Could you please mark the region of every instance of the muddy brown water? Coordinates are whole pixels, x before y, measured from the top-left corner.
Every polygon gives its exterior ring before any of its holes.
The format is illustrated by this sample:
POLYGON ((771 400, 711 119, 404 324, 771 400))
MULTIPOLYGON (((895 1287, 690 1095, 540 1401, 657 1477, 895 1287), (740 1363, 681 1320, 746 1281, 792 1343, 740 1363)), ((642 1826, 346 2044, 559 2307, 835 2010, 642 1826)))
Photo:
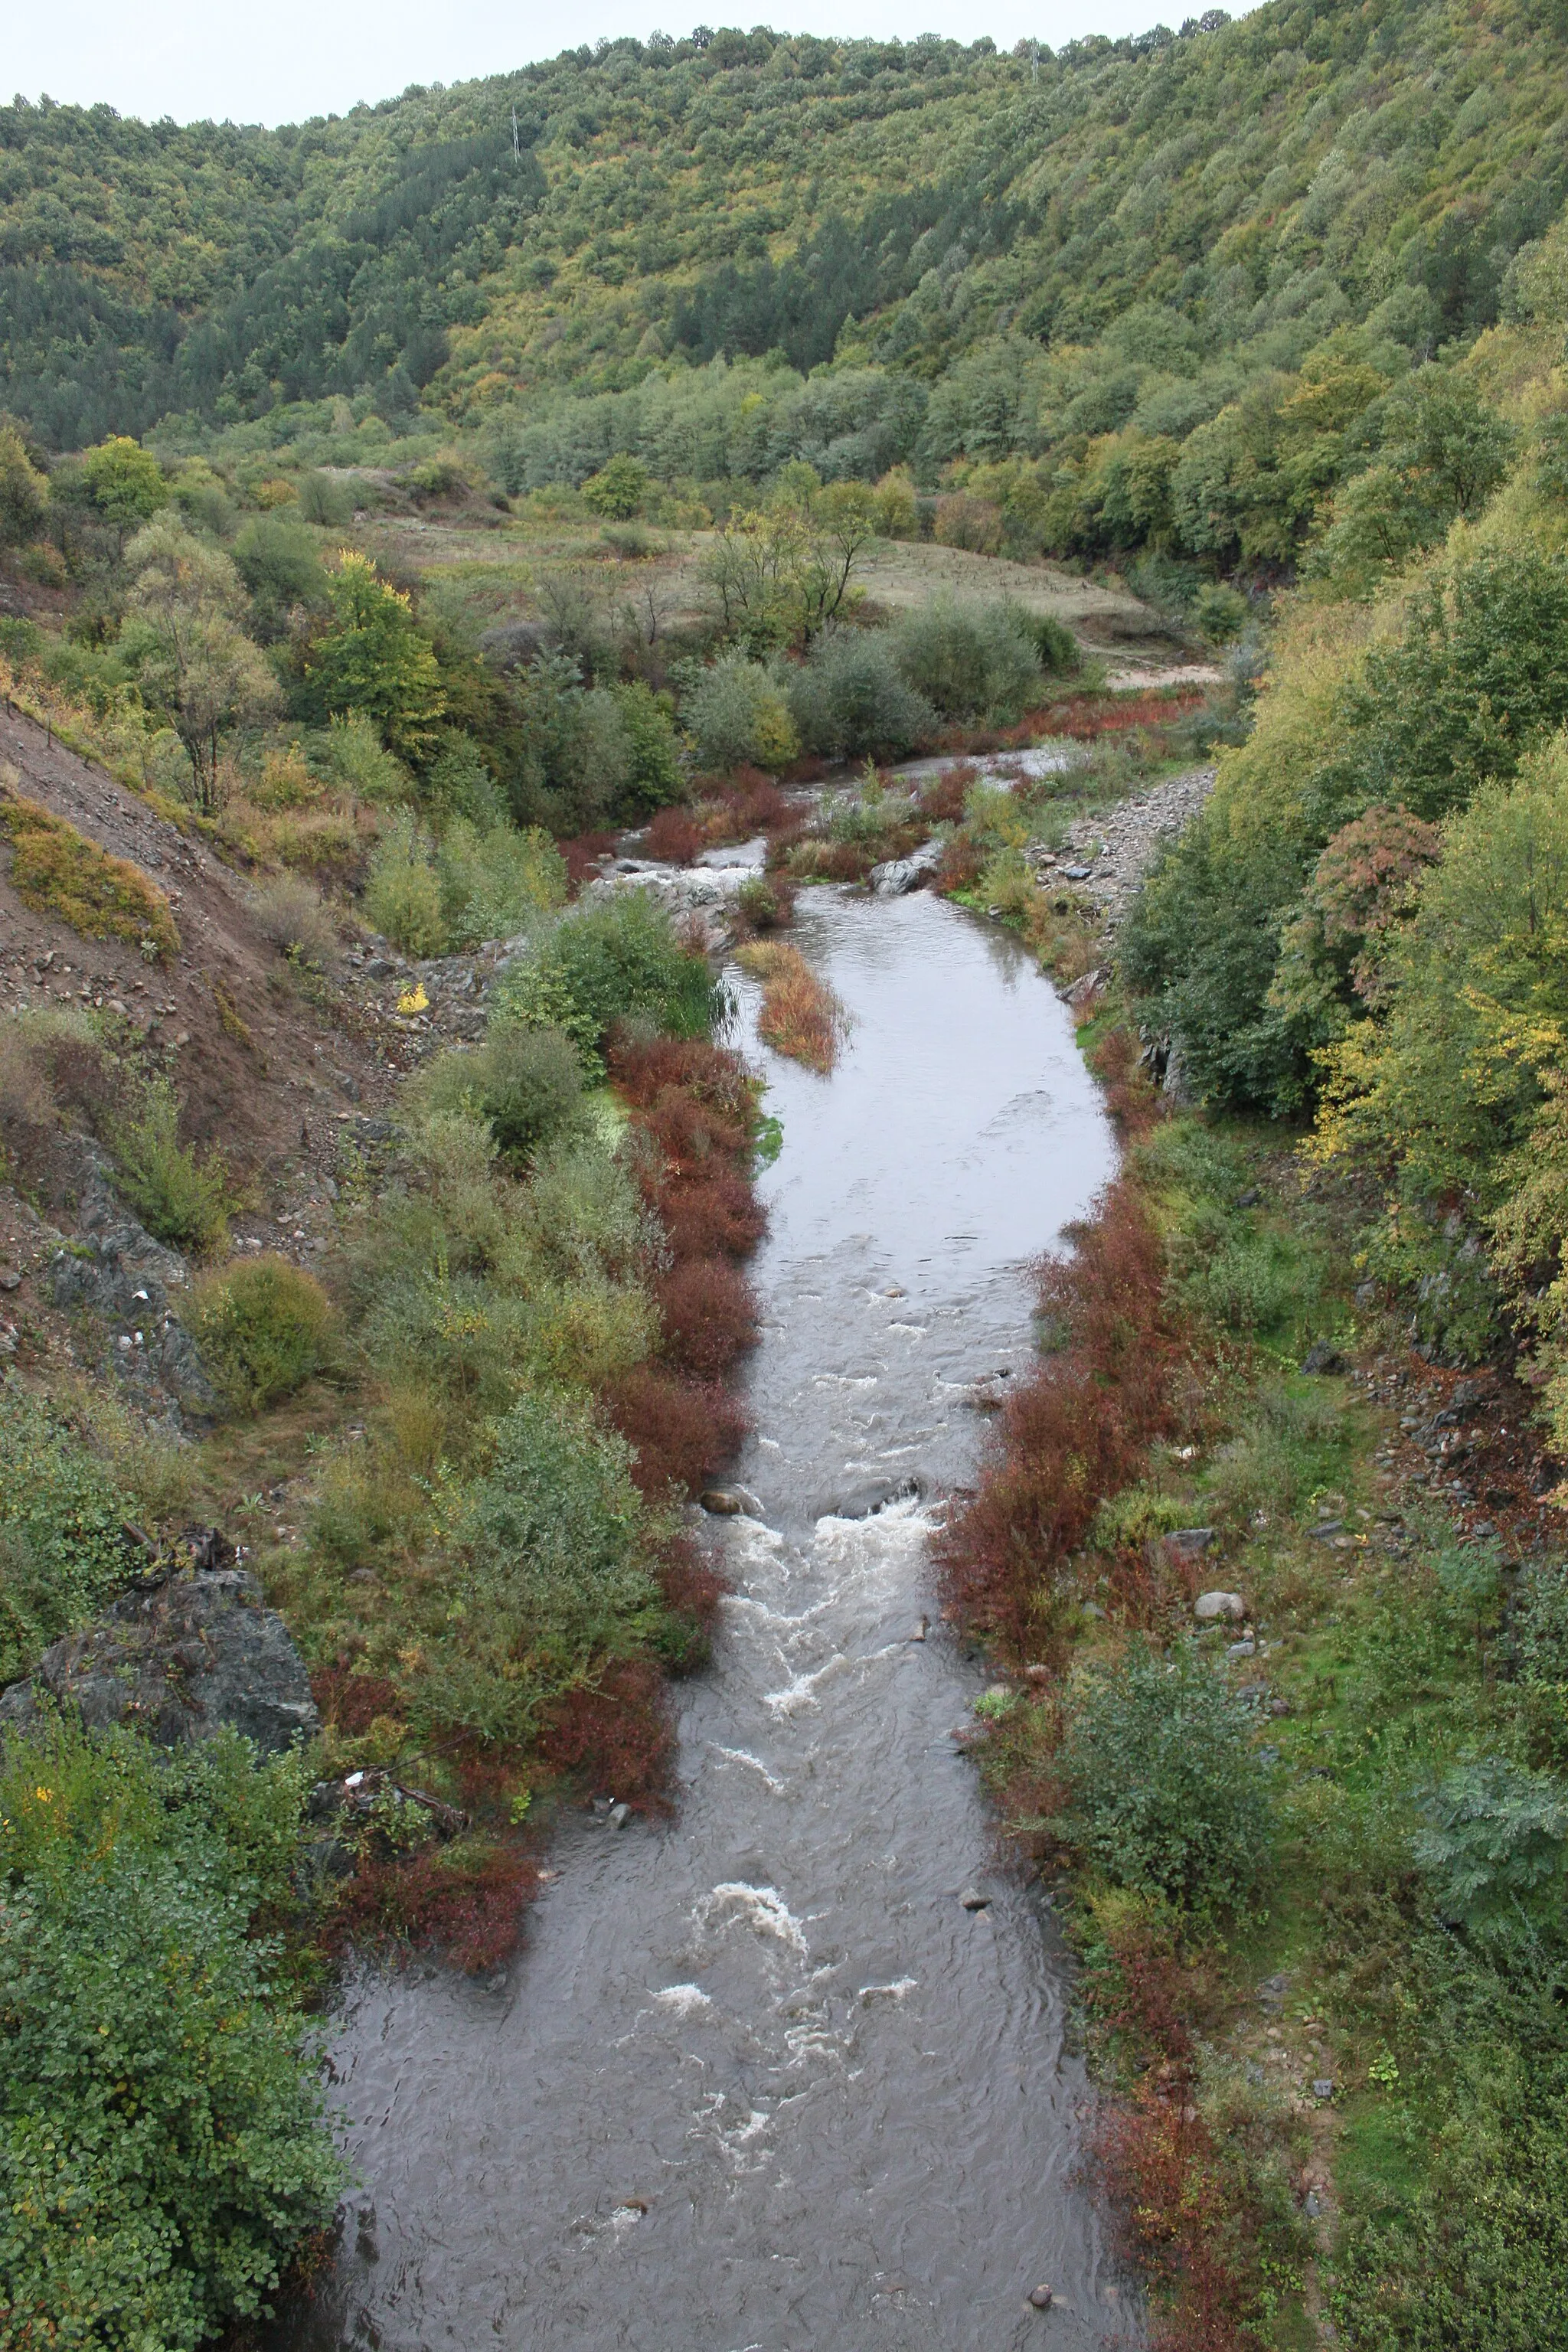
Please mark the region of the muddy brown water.
POLYGON ((847 1006, 854 1026, 836 1074, 820 1079, 755 1047, 752 992, 737 976, 738 1026, 767 1074, 784 1146, 763 1181, 772 1230, 752 1267, 765 1323, 748 1378, 756 1433, 736 1471, 763 1516, 710 1523, 732 1582, 710 1672, 680 1687, 678 1803, 668 1822, 567 1826, 516 1961, 488 1987, 433 1972, 355 1981, 332 2025, 333 2092, 356 2175, 337 2264, 278 2337, 294 2352, 375 2345, 392 2352, 1075 2352, 1135 2335, 1134 2296, 1105 2249, 1100 2219, 1077 2179, 1088 2090, 1066 2026, 1071 1979, 1043 1901, 1001 1866, 974 1773, 952 1743, 986 1677, 940 1623, 926 1543, 939 1491, 970 1477, 984 1425, 966 1399, 975 1380, 1022 1370, 1031 1348, 1026 1262, 1089 1202, 1113 1163, 1105 1118, 1056 995, 1004 933, 924 893, 888 902, 814 890, 795 936, 847 1006), (1025 2298, 1044 2281, 1059 2305, 1042 2315, 1025 2298))

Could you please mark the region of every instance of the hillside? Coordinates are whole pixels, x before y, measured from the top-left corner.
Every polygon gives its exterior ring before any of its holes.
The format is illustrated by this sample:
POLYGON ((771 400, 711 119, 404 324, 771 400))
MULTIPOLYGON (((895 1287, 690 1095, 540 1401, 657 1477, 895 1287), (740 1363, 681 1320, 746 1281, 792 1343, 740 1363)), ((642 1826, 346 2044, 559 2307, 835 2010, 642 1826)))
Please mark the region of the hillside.
POLYGON ((757 474, 802 453, 826 472, 876 473, 909 458, 926 480, 952 457, 1081 457, 1087 441, 1122 428, 1179 443, 1258 375, 1296 369, 1337 327, 1361 326, 1385 370, 1468 339, 1497 318, 1511 257, 1556 216, 1568 184, 1561 99, 1565 37, 1550 7, 1269 2, 1238 25, 1217 13, 1131 41, 1086 40, 1037 58, 932 40, 882 45, 729 32, 566 51, 549 63, 280 131, 123 121, 106 107, 0 109, 0 401, 63 448, 182 415, 209 424, 268 417, 279 438, 290 403, 370 394, 384 415, 409 418, 417 402, 511 448, 507 486, 582 478, 614 446, 664 439, 715 354, 769 362, 771 440, 723 455, 665 448, 656 474, 757 474), (569 403, 642 392, 607 415, 569 403))

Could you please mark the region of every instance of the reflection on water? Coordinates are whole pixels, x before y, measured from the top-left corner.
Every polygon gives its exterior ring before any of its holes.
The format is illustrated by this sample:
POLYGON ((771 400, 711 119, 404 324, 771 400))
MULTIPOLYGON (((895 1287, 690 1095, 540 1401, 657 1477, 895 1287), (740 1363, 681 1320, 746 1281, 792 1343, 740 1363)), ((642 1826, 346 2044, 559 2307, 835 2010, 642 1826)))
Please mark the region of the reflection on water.
POLYGON ((1083 2075, 1063 2043, 1065 1972, 1037 1902, 993 1864, 985 1811, 950 1737, 982 1680, 942 1632, 910 1640, 934 1602, 926 1555, 930 1496, 971 1474, 980 1425, 965 1400, 973 1381, 1021 1367, 1029 1348, 1027 1260, 1110 1173, 1108 1131, 1057 1000, 1006 939, 924 895, 884 904, 814 891, 796 936, 849 1007, 855 1027, 837 1074, 826 1082, 762 1052, 785 1147, 764 1181, 773 1224, 753 1269, 766 1324, 750 1374, 757 1432, 739 1469, 765 1516, 712 1524, 732 1581, 712 1672, 681 1690, 679 1810, 667 1826, 569 1827, 504 1989, 431 1977, 360 1982, 346 2003, 333 2054, 359 2177, 337 2273, 284 2339, 296 2347, 512 2346, 527 2352, 990 2352, 1094 2346, 1126 2328, 1090 2207, 1072 2183, 1083 2075), (1069 2307, 1037 2315, 1024 2297, 1045 2279, 1069 2307), (957 1898, 973 1885, 992 1900, 971 1912, 957 1898))

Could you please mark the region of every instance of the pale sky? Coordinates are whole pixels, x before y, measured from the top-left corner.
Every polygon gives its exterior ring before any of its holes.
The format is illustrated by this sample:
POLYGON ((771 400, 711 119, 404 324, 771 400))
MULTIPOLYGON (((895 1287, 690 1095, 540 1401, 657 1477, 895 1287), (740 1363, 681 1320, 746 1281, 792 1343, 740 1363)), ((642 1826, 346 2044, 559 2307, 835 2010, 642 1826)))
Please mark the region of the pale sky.
MULTIPOLYGON (((550 8, 531 0, 508 7, 493 0, 271 0, 253 12, 226 0, 77 0, 50 8, 15 0, 0 60, 6 86, 35 102, 43 92, 60 102, 108 102, 126 115, 188 121, 206 117, 272 124, 348 110, 353 103, 395 96, 411 83, 450 83, 515 68, 597 37, 664 29, 679 38, 690 26, 656 13, 661 0, 598 0, 587 10, 550 8)), ((1002 49, 1026 37, 1057 46, 1079 35, 1136 33, 1163 19, 1157 0, 922 0, 914 16, 903 0, 794 0, 772 20, 780 31, 908 39, 925 30, 969 42, 988 32, 1002 49)), ((756 22, 754 0, 742 16, 713 0, 681 0, 696 22, 756 22)), ((1163 20, 1175 26, 1206 0, 1169 0, 1163 20)), ((1229 0, 1233 16, 1243 14, 1246 0, 1229 0)))

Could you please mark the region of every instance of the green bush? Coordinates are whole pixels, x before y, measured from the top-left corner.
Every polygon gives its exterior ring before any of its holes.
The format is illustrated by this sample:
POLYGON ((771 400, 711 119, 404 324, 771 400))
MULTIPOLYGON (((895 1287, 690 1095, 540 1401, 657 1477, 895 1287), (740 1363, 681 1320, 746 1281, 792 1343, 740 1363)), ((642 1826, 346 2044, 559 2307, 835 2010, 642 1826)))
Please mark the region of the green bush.
POLYGON ((401 812, 393 818, 372 853, 363 905, 367 921, 403 952, 418 959, 440 955, 447 943, 441 885, 429 840, 411 816, 401 812))
POLYGON ((474 1491, 465 1526, 476 1591, 486 1596, 485 1622, 495 1613, 570 1646, 614 1646, 618 1627, 657 1599, 657 1590, 638 1552, 642 1506, 630 1476, 630 1448, 598 1425, 589 1406, 566 1398, 522 1395, 499 1425, 494 1466, 474 1491))
POLYGON ((519 830, 502 822, 483 828, 460 818, 447 827, 433 859, 439 887, 442 927, 447 950, 476 946, 485 940, 512 937, 525 929, 537 916, 564 904, 570 885, 564 861, 550 836, 539 828, 519 830))
POLYGON ((262 1256, 206 1276, 193 1287, 190 1323, 204 1361, 220 1396, 233 1412, 254 1412, 299 1389, 328 1362, 335 1329, 335 1310, 316 1278, 282 1257, 262 1256))
POLYGON ((1523 1584, 1510 1622, 1520 1675, 1526 1683, 1545 1686, 1568 1685, 1568 1567, 1558 1561, 1535 1566, 1523 1584))
POLYGON ((134 1109, 106 1123, 105 1136, 121 1192, 155 1238, 175 1248, 203 1254, 216 1250, 226 1237, 229 1211, 227 1171, 220 1154, 211 1150, 203 1158, 179 1141, 179 1107, 171 1079, 162 1076, 147 1083, 134 1109))
POLYGON ((939 596, 900 617, 890 632, 898 662, 910 686, 945 720, 969 720, 983 716, 1004 723, 1016 720, 1037 695, 1042 680, 1041 657, 1031 620, 1018 606, 1000 601, 978 602, 939 596))
POLYGON ((1457 1766, 1422 1801, 1427 1826, 1415 1836, 1414 1851, 1441 1915, 1476 1932, 1512 1938, 1531 1935, 1532 1921, 1561 1923, 1568 1855, 1568 1783, 1495 1757, 1457 1766))
POLYGON ((576 1046, 590 1077, 603 1073, 602 1046, 611 1026, 626 1016, 640 1013, 678 1036, 707 1035, 715 1012, 715 989, 705 958, 682 949, 668 914, 639 891, 626 890, 577 908, 556 922, 531 954, 510 967, 493 992, 492 1029, 516 1024, 563 1029, 576 1046))
POLYGON ((935 735, 937 719, 929 704, 910 686, 901 673, 888 633, 841 628, 818 637, 806 662, 791 674, 788 706, 802 744, 808 751, 826 757, 900 757, 935 735))
POLYGON ((686 695, 681 713, 701 770, 724 774, 747 764, 772 771, 786 767, 798 752, 799 741, 784 694, 767 666, 731 653, 700 673, 686 695))
POLYGON ((247 1940, 247 1915, 294 1851, 303 1778, 293 1759, 258 1772, 237 1738, 219 1742, 223 1755, 169 1765, 129 1733, 96 1742, 61 1724, 8 1746, 0 1772, 0 1853, 5 1872, 6 1927, 0 1959, 0 2345, 68 2344, 99 2352, 190 2352, 230 2323, 260 2316, 294 2248, 330 2218, 343 2177, 324 2120, 314 2058, 297 2012, 272 1979, 273 1948, 247 1940))
POLYGON ((1264 1775, 1251 1747, 1256 1711, 1192 1645, 1163 1655, 1135 1644, 1120 1664, 1090 1668, 1077 1678, 1069 1695, 1068 1727, 1059 1761, 1072 1795, 1059 1827, 1113 1884, 1155 1891, 1201 1910, 1235 1906, 1253 1892, 1268 1858, 1271 1823, 1264 1775))
POLYGON ((1048 676, 1069 677, 1078 675, 1083 667, 1083 655, 1077 639, 1067 626, 1049 614, 1028 614, 1027 624, 1043 669, 1048 676))
POLYGON ((124 1509, 108 1468, 44 1401, 10 1376, 0 1381, 0 1685, 28 1673, 49 1643, 89 1619, 124 1582, 130 1563, 122 1527, 124 1509))
POLYGON ((582 1113, 583 1073, 578 1049, 562 1029, 551 1026, 533 1029, 512 1024, 500 1026, 479 1051, 444 1055, 418 1081, 418 1097, 428 1113, 467 1109, 487 1119, 497 1144, 507 1153, 528 1157, 577 1121, 582 1113))
POLYGON ((682 781, 669 695, 657 695, 639 680, 611 688, 630 755, 622 793, 623 810, 633 816, 649 814, 679 799, 682 781))

